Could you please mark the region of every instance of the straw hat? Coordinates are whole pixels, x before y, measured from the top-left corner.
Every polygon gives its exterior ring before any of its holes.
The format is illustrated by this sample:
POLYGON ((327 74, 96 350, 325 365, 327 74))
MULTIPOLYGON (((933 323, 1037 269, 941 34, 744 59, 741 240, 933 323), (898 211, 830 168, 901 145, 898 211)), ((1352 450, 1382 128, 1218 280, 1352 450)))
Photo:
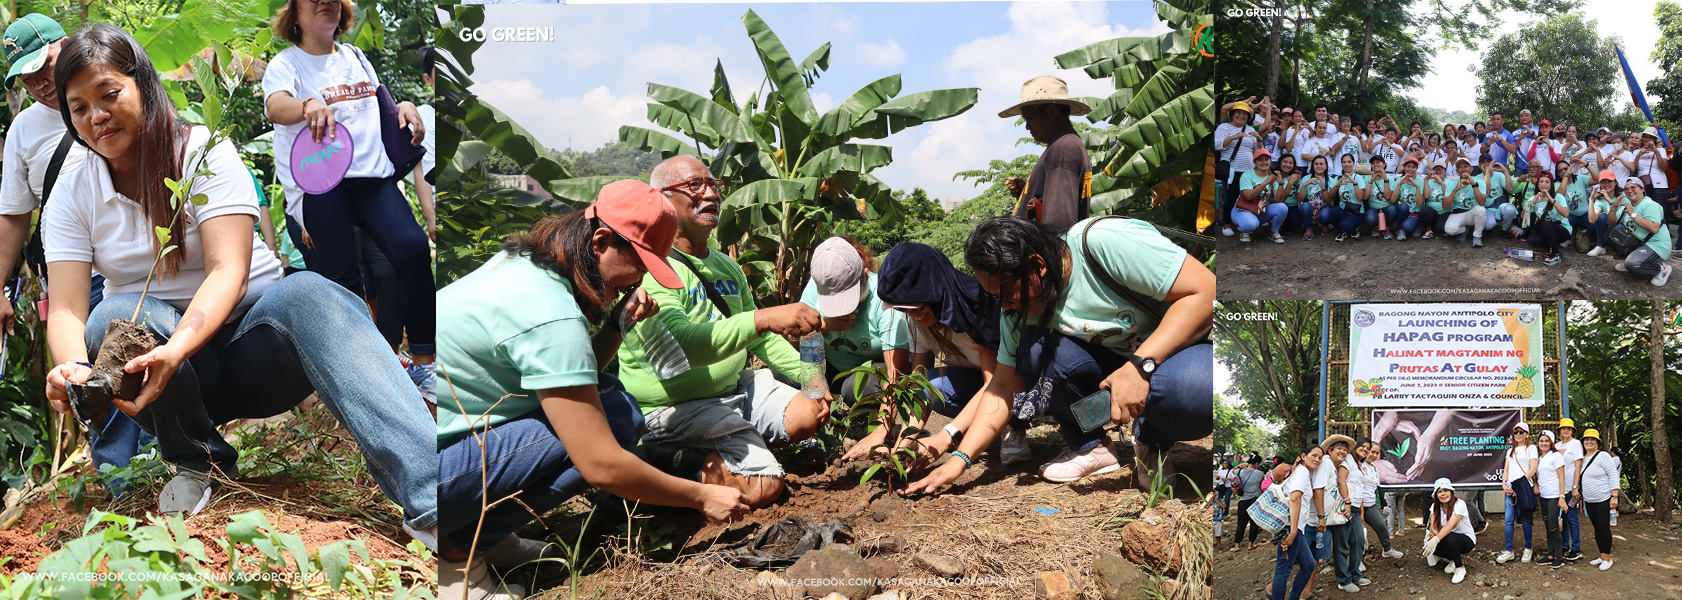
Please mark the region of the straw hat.
POLYGON ((1023 106, 1041 104, 1062 104, 1070 107, 1071 116, 1085 115, 1090 112, 1090 107, 1084 103, 1070 98, 1066 82, 1055 76, 1046 75, 1033 78, 1023 84, 1021 95, 1021 102, 999 113, 999 117, 1004 118, 1019 116, 1023 106))

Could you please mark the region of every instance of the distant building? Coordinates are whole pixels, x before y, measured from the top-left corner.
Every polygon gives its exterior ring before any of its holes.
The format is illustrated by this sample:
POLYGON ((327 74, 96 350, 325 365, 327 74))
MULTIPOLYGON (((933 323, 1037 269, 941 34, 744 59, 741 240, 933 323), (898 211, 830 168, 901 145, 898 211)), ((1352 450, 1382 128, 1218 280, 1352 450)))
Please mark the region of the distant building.
POLYGON ((500 187, 511 189, 523 190, 550 199, 552 195, 542 188, 535 179, 527 175, 494 175, 500 187))
POLYGON ((943 200, 942 205, 943 209, 947 211, 953 210, 968 200, 966 198, 958 197, 953 197, 943 200))

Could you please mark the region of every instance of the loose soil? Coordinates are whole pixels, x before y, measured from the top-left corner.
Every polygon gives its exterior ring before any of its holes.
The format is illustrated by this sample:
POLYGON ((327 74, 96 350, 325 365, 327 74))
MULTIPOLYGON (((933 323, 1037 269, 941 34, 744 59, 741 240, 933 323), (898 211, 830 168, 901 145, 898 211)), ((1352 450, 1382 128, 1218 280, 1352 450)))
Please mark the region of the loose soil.
MULTIPOLYGON (((1588 562, 1597 557, 1592 529, 1584 518, 1581 541, 1585 557, 1556 570, 1514 560, 1504 565, 1494 562, 1504 546, 1503 522, 1499 513, 1490 513, 1488 527, 1478 535, 1477 546, 1468 556, 1466 578, 1457 586, 1441 568, 1427 567, 1420 552, 1424 538, 1417 514, 1403 535, 1393 540, 1393 547, 1406 553, 1402 559, 1380 558, 1380 548, 1369 529, 1365 577, 1375 582, 1354 596, 1336 589, 1336 579, 1325 567, 1315 579, 1315 592, 1326 598, 1357 597, 1367 600, 1507 599, 1530 600, 1682 599, 1682 526, 1658 522, 1651 514, 1619 514, 1619 525, 1612 528, 1614 568, 1603 572, 1588 562)), ((1270 545, 1258 542, 1258 549, 1231 552, 1231 529, 1216 545, 1214 597, 1219 600, 1249 599, 1266 600, 1269 596, 1276 552, 1270 545)), ((1538 516, 1532 542, 1545 547, 1545 532, 1538 516)), ((1522 531, 1515 528, 1515 547, 1521 547, 1522 531)))
POLYGON ((127 362, 152 350, 156 343, 154 337, 141 325, 132 321, 121 319, 114 319, 109 322, 106 334, 93 363, 93 370, 105 372, 115 379, 122 382, 118 397, 132 400, 138 393, 144 377, 144 373, 125 373, 123 369, 127 362))
MULTIPOLYGON (((212 571, 226 571, 228 557, 214 540, 226 539, 225 530, 234 515, 261 509, 276 532, 299 535, 310 553, 339 540, 363 540, 372 560, 405 560, 420 566, 430 577, 435 565, 406 550, 410 538, 401 528, 401 511, 384 497, 365 473, 347 481, 325 476, 302 482, 287 476, 240 477, 218 489, 204 511, 184 520, 193 537, 204 543, 212 571)), ((44 557, 84 534, 84 524, 94 508, 144 520, 148 514, 156 514, 156 498, 162 483, 131 491, 128 497, 112 502, 92 492, 81 511, 65 496, 52 493, 25 508, 15 527, 0 532, 0 573, 11 576, 34 571, 44 557)), ((244 443, 284 449, 274 460, 295 461, 364 461, 356 442, 313 397, 301 406, 301 413, 288 413, 260 422, 271 428, 263 436, 250 438, 244 443), (299 429, 310 432, 306 438, 298 434, 299 429)), ((231 430, 255 425, 259 422, 237 422, 224 427, 224 437, 238 448, 242 439, 231 430)), ((90 473, 85 464, 66 477, 90 473)), ((363 562, 352 552, 352 563, 363 562)))
MULTIPOLYGON (((1484 247, 1475 249, 1448 236, 1430 239, 1384 240, 1365 235, 1357 241, 1334 242, 1332 236, 1317 234, 1314 240, 1303 241, 1301 232, 1286 233, 1283 245, 1270 242, 1266 233, 1254 234, 1249 244, 1219 234, 1218 228, 1212 230, 1218 252, 1219 297, 1223 299, 1408 300, 1453 298, 1457 300, 1628 299, 1674 298, 1676 282, 1654 288, 1647 278, 1616 271, 1611 255, 1592 257, 1565 249, 1562 262, 1553 266, 1506 257, 1503 247, 1531 249, 1526 242, 1506 240, 1503 234, 1486 232, 1484 247)), ((1682 261, 1672 261, 1672 268, 1682 267, 1682 261)))
MULTIPOLYGON (((1062 571, 1087 598, 1099 598, 1090 567, 1097 551, 1117 552, 1123 538, 1115 518, 1137 516, 1147 498, 1131 488, 1131 444, 1117 444, 1123 469, 1070 484, 1052 484, 1037 477, 1037 468, 1063 449, 1056 427, 1041 425, 1029 431, 1033 462, 1003 467, 989 450, 968 472, 940 495, 905 499, 887 490, 880 477, 860 487, 857 479, 872 463, 863 460, 825 465, 815 451, 784 460, 789 490, 778 503, 751 513, 746 520, 770 524, 787 517, 799 517, 817 525, 837 518, 852 527, 853 548, 863 548, 886 536, 901 536, 906 547, 901 552, 870 557, 880 577, 939 579, 914 563, 911 556, 922 553, 954 558, 966 566, 964 577, 1012 578, 996 584, 927 583, 895 587, 908 598, 1035 598, 1034 575, 1042 571, 1062 571), (1052 509, 1056 513, 1043 516, 1034 509, 1052 509)), ((669 522, 677 527, 669 536, 674 550, 637 554, 611 548, 625 544, 622 538, 584 536, 586 543, 609 546, 610 564, 597 563, 579 582, 579 598, 771 598, 773 593, 750 582, 760 571, 732 567, 707 550, 741 538, 742 524, 708 524, 693 510, 640 506, 635 513, 654 516, 650 528, 669 522)), ((566 569, 560 564, 521 567, 504 574, 506 582, 524 585, 535 599, 571 598, 566 569)), ((548 528, 535 522, 519 533, 525 538, 579 540, 579 523, 592 504, 580 497, 545 516, 548 528)), ((1176 445, 1169 457, 1178 471, 1196 482, 1212 481, 1212 437, 1176 445)), ((624 511, 604 508, 594 516, 591 529, 621 536, 627 519, 624 511)), ((1177 479, 1180 499, 1189 503, 1200 499, 1190 486, 1177 479)))

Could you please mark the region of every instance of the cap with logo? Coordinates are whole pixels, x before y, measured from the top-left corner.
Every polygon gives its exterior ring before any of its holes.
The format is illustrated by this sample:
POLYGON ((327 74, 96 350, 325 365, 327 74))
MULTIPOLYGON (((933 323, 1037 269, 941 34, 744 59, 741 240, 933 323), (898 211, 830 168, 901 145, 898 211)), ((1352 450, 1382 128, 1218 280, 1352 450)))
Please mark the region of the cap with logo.
POLYGON ((47 57, 47 45, 67 37, 61 26, 52 19, 39 13, 31 13, 15 21, 6 29, 2 43, 5 59, 10 66, 4 83, 5 87, 10 87, 17 76, 36 72, 43 67, 47 57))
POLYGON ((679 222, 675 209, 658 189, 640 181, 628 179, 614 182, 603 187, 598 194, 596 200, 584 210, 585 218, 598 218, 608 227, 631 243, 651 276, 661 285, 669 289, 679 289, 683 287, 681 280, 666 260, 679 229, 679 222))

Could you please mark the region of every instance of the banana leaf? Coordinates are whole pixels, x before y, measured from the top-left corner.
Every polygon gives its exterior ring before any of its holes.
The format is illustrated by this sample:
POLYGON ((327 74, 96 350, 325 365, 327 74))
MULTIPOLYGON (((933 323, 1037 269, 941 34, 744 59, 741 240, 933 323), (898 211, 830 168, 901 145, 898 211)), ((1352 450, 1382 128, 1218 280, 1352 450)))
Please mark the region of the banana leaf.
MULTIPOLYGON (((766 72, 768 78, 782 96, 784 102, 790 105, 793 113, 808 125, 816 121, 818 114, 812 103, 805 78, 805 72, 802 65, 796 64, 780 40, 767 24, 754 11, 750 10, 742 16, 742 21, 755 46, 756 52, 766 72)), ((827 67, 827 53, 822 62, 827 67)))

